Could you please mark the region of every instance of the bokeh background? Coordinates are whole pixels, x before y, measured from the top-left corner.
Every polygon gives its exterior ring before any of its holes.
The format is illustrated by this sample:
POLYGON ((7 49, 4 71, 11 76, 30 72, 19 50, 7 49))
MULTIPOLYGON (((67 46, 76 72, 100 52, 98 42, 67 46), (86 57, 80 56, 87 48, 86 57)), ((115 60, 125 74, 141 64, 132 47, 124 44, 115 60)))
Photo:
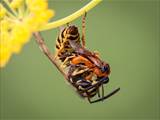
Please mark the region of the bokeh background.
MULTIPOLYGON (((45 120, 50 119, 57 120, 62 119, 77 120, 85 119, 87 120, 92 119, 99 120, 106 119, 111 120, 122 119, 122 120, 126 119, 160 120, 160 81, 159 83, 160 77, 159 75, 160 71, 160 35, 159 37, 160 29, 160 2, 157 0, 105 0, 93 9, 87 14, 86 27, 86 32, 87 48, 93 51, 98 50, 102 59, 107 61, 110 63, 112 71, 109 84, 105 88, 105 92, 106 94, 118 87, 121 87, 121 91, 109 99, 95 104, 89 104, 87 100, 81 99, 65 81, 63 77, 51 63, 42 53, 33 38, 31 40, 23 49, 19 55, 14 55, 8 65, 4 69, 0 70, 0 119, 5 120, 20 119, 18 120, 29 119, 43 119, 45 120)), ((89 2, 89 0, 49 0, 49 6, 56 11, 56 15, 52 20, 56 20, 64 17, 76 11, 89 2)), ((43 32, 42 34, 50 50, 54 52, 55 41, 58 33, 58 29, 54 29, 43 32)), ((80 18, 71 23, 77 25, 81 29, 81 18, 80 18)))

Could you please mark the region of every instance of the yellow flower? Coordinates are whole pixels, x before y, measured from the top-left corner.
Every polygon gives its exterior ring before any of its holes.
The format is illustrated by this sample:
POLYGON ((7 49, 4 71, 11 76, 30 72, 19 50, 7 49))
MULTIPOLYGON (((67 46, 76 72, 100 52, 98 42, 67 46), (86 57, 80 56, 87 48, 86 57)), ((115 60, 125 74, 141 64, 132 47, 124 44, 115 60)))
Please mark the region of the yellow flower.
POLYGON ((47 0, 4 0, 4 1, 10 10, 6 9, 1 3, 0 6, 0 67, 4 67, 9 60, 11 56, 15 53, 19 53, 21 50, 24 44, 26 44, 29 40, 33 32, 38 31, 40 27, 41 27, 47 24, 50 18, 54 15, 54 11, 49 9, 48 10, 48 5, 47 0))
MULTIPOLYGON (((5 15, 6 11, 4 7, 0 4, 0 16, 2 16, 3 17, 5 15)), ((0 18, 1 18, 2 17, 0 17, 0 18)))
POLYGON ((12 0, 10 4, 11 8, 15 9, 22 5, 22 4, 24 0, 12 0))

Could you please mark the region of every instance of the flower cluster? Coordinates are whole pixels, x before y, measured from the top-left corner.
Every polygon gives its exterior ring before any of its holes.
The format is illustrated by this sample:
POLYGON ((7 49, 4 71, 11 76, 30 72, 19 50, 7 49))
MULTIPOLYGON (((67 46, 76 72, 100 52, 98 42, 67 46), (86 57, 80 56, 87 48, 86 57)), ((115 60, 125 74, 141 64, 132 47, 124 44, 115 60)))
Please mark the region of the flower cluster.
POLYGON ((40 27, 41 27, 47 24, 50 18, 54 15, 54 11, 49 9, 48 10, 48 5, 47 0, 4 0, 5 6, 7 6, 8 9, 5 8, 4 5, 0 4, 0 67, 4 67, 9 60, 11 56, 15 53, 19 53, 24 44, 28 42, 33 32, 38 31, 40 27))

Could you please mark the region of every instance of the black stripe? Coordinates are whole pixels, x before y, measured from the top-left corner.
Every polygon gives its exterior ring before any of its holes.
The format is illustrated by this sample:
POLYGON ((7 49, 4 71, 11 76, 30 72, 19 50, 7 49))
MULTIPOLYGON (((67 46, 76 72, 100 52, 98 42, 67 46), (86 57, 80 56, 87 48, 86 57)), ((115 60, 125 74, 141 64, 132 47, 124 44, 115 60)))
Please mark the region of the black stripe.
POLYGON ((65 48, 72 48, 68 45, 67 45, 65 46, 63 47, 65 48))
POLYGON ((70 36, 66 39, 73 40, 77 40, 78 37, 79 39, 79 33, 77 36, 73 37, 74 36, 70 36))
POLYGON ((64 44, 64 46, 70 45, 68 41, 67 40, 64 44))
POLYGON ((64 33, 66 29, 64 29, 61 34, 62 40, 64 37, 64 33))
POLYGON ((60 48, 57 44, 56 47, 58 50, 60 48))
POLYGON ((61 43, 59 36, 57 39, 58 43, 61 43))

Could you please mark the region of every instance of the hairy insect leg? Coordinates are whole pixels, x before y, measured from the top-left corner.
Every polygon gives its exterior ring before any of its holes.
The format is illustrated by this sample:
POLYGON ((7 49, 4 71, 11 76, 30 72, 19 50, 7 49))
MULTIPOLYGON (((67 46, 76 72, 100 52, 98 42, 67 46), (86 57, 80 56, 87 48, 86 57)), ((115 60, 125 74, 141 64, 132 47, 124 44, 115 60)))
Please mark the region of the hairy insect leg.
POLYGON ((86 16, 87 14, 86 11, 82 18, 82 45, 84 48, 86 43, 85 42, 85 31, 86 27, 85 29, 86 24, 85 26, 86 20, 86 16))

